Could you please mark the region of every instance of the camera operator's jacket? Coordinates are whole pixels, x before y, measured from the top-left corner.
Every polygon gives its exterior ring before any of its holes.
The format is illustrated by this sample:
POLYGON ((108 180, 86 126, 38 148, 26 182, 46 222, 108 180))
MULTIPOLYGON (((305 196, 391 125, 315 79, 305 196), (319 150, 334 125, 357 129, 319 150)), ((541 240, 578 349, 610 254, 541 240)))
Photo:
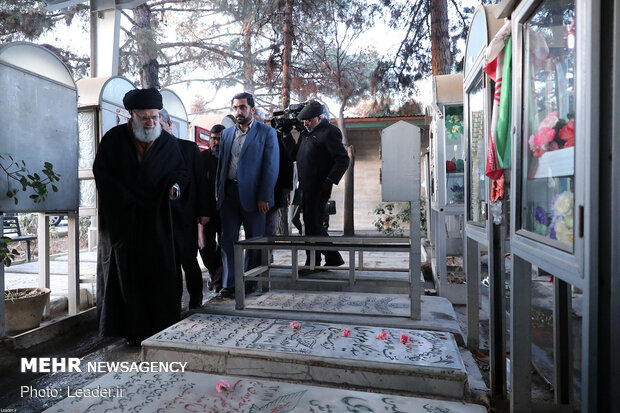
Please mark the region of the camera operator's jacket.
POLYGON ((306 194, 318 193, 323 183, 327 178, 335 184, 338 184, 348 167, 349 163, 349 158, 342 142, 342 135, 339 129, 335 126, 329 123, 327 119, 322 119, 320 123, 310 132, 301 133, 298 152, 296 157, 299 181, 299 188, 306 194))

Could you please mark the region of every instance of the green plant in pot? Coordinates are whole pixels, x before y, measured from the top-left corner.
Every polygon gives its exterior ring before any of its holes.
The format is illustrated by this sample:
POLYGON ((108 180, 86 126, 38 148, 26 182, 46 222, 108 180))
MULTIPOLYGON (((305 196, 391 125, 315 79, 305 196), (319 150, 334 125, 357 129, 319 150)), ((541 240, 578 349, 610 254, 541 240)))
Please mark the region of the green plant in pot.
MULTIPOLYGON (((58 191, 57 187, 54 183, 60 181, 60 175, 55 172, 51 163, 45 161, 40 173, 28 171, 25 161, 17 161, 9 154, 0 155, 0 173, 5 175, 7 182, 7 188, 6 197, 13 200, 16 206, 19 203, 18 194, 30 190, 29 198, 36 203, 42 203, 47 197, 49 193, 48 186, 54 192, 58 191), (10 183, 17 184, 17 187, 12 187, 10 183)), ((10 237, 0 236, 0 263, 9 267, 18 254, 18 250, 10 249, 8 245, 11 241, 10 237)))

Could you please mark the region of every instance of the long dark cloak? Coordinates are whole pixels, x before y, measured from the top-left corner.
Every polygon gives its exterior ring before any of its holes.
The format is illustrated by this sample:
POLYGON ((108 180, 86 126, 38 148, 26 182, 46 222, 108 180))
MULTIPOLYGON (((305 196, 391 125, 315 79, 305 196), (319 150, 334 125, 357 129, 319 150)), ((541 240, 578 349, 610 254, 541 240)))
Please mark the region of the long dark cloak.
POLYGON ((180 320, 182 282, 176 267, 171 210, 168 189, 177 182, 183 188, 187 180, 187 173, 176 138, 165 132, 154 142, 141 161, 127 125, 123 124, 112 129, 105 134, 99 146, 93 167, 98 192, 99 212, 99 238, 97 276, 97 303, 101 335, 109 336, 121 336, 133 341, 145 338, 180 320))
POLYGON ((205 182, 207 177, 198 147, 194 142, 178 139, 178 143, 183 157, 185 166, 188 170, 188 181, 186 186, 182 188, 180 202, 172 204, 172 209, 175 232, 175 239, 177 250, 179 254, 180 261, 185 262, 189 260, 196 259, 198 248, 198 233, 197 218, 203 216, 209 216, 208 196, 205 182))

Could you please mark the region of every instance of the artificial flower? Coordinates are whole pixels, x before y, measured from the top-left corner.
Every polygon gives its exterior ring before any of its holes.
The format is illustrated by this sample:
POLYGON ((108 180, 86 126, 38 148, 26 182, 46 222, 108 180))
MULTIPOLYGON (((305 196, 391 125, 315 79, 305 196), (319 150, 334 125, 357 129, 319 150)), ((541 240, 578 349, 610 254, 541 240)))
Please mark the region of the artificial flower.
POLYGON ((575 131, 574 132, 575 124, 575 119, 571 117, 564 127, 562 127, 559 133, 559 137, 565 142, 564 147, 574 147, 575 131))
POLYGON ((400 338, 400 342, 404 344, 406 344, 410 339, 410 338, 407 334, 403 333, 401 333, 400 338))
POLYGON ((228 391, 230 389, 230 385, 229 384, 226 380, 219 380, 216 385, 216 389, 218 393, 220 393, 224 391, 228 391))
POLYGON ((541 206, 537 206, 535 210, 535 216, 536 220, 539 224, 546 225, 548 224, 549 218, 547 213, 545 209, 541 206))
POLYGON ((554 228, 557 241, 558 240, 565 243, 572 244, 573 240, 573 229, 572 225, 568 225, 569 221, 561 219, 555 224, 554 228))
POLYGON ((543 121, 541 121, 539 127, 539 131, 544 128, 553 128, 557 123, 559 119, 558 118, 558 110, 548 113, 543 121))
POLYGON ((572 215, 573 207, 573 193, 569 191, 565 191, 555 197, 554 198, 553 207, 552 205, 554 215, 562 216, 572 215))
POLYGON ((385 330, 384 330, 377 334, 376 338, 382 340, 384 340, 388 338, 388 332, 385 330))
POLYGON ((342 335, 343 337, 347 337, 351 336, 352 332, 351 330, 347 329, 346 329, 342 331, 342 335))
POLYGON ((296 321, 292 321, 290 324, 290 327, 295 331, 297 331, 301 329, 301 327, 300 323, 296 321))
POLYGON ((547 144, 553 140, 555 136, 556 130, 550 127, 543 127, 545 128, 540 128, 536 134, 534 136, 534 140, 535 144, 539 146, 543 146, 547 144))

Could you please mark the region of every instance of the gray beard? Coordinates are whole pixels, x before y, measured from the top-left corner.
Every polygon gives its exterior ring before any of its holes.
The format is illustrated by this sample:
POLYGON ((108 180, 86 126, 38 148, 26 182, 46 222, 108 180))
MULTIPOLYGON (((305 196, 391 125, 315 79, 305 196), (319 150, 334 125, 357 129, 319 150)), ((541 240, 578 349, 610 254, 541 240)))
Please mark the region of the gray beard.
POLYGON ((155 128, 147 131, 142 126, 139 119, 133 116, 131 121, 132 129, 134 135, 140 142, 147 143, 151 142, 157 139, 161 135, 162 131, 161 125, 157 121, 155 128))

